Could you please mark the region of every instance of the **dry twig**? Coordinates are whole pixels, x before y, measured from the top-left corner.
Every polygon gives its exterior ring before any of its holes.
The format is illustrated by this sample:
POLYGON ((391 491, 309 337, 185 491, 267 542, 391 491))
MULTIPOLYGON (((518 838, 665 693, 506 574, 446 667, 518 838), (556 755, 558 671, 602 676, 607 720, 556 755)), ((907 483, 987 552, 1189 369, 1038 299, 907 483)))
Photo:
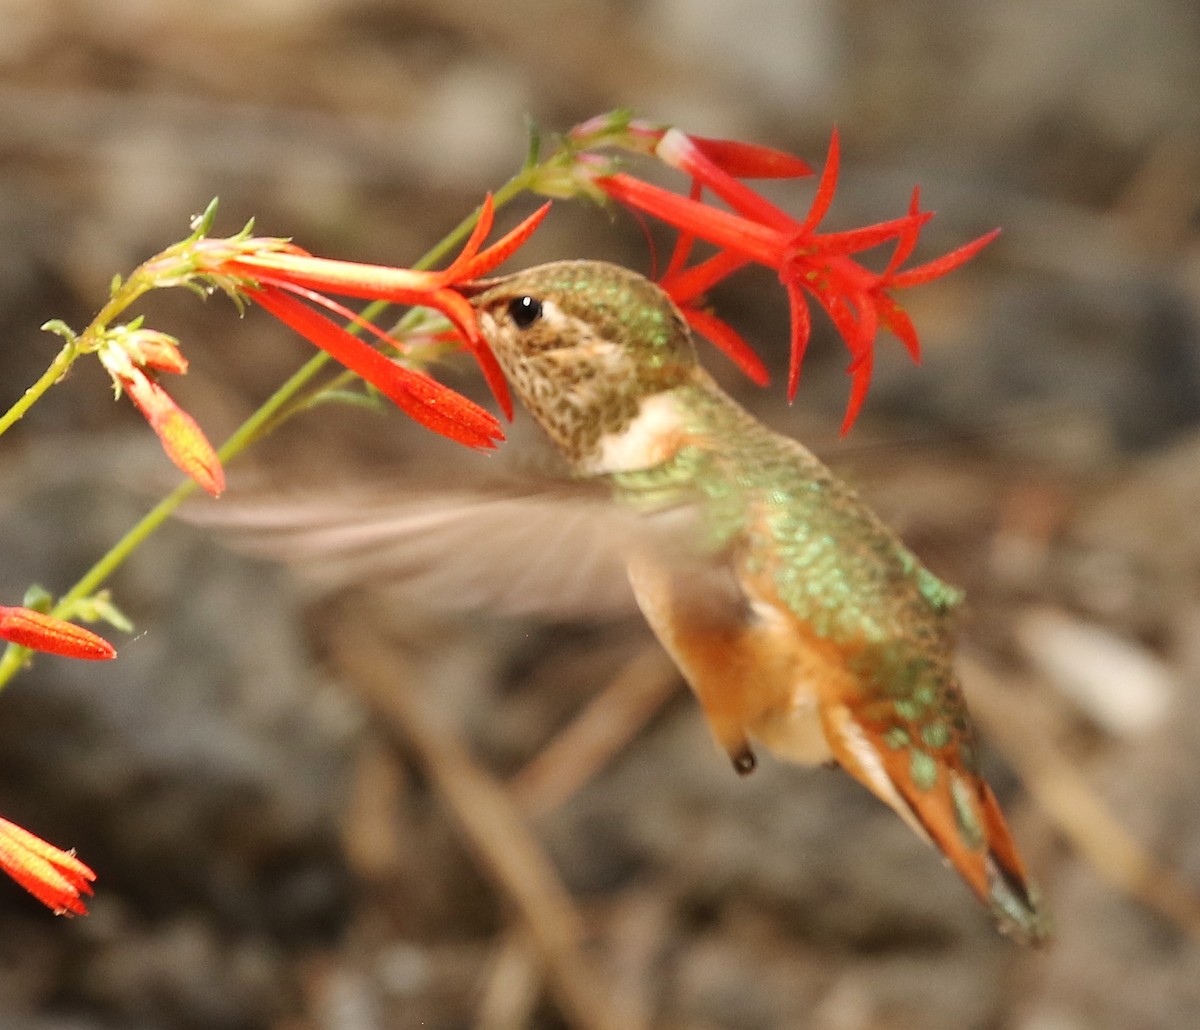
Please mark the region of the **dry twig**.
POLYGON ((638 650, 607 687, 598 695, 510 780, 509 786, 517 802, 531 818, 546 816, 564 804, 618 754, 677 691, 680 678, 675 666, 657 643, 649 643, 638 650))
POLYGON ((347 620, 336 637, 334 657, 339 667, 359 686, 363 698, 387 730, 405 747, 412 750, 452 811, 486 875, 514 906, 545 971, 551 991, 571 1025, 588 1030, 632 1030, 637 1024, 621 1012, 600 983, 583 954, 581 944, 582 922, 573 902, 549 860, 505 788, 473 761, 456 733, 443 727, 411 691, 396 688, 399 655, 384 644, 384 634, 372 625, 370 614, 364 611, 347 620))

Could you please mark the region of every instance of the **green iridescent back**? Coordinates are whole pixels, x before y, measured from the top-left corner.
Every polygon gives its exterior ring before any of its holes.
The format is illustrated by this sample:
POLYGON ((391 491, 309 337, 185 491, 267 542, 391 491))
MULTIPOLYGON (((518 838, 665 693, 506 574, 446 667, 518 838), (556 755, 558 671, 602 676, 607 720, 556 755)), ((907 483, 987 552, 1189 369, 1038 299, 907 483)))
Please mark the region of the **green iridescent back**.
POLYGON ((700 502, 705 538, 701 546, 712 553, 726 551, 754 579, 769 574, 779 601, 820 636, 848 650, 864 685, 874 684, 881 695, 899 701, 902 721, 920 723, 940 712, 955 722, 962 705, 952 684, 952 610, 962 595, 930 573, 858 497, 803 446, 764 427, 718 389, 700 369, 677 393, 689 416, 688 432, 700 440, 713 440, 718 446, 687 445, 671 461, 655 468, 613 478, 621 493, 643 502, 686 492, 700 502))

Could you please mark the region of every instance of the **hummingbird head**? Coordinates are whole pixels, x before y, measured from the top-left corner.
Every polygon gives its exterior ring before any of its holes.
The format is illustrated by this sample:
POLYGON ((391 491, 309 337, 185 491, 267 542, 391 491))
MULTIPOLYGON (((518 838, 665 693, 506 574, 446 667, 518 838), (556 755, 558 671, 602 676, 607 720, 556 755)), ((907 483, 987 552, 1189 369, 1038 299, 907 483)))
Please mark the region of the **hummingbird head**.
POLYGON ((478 314, 481 330, 522 402, 569 459, 583 461, 603 437, 620 433, 639 415, 643 399, 677 387, 689 378, 697 364, 690 333, 682 314, 663 290, 641 275, 616 265, 595 261, 566 261, 547 264, 465 287, 478 314))

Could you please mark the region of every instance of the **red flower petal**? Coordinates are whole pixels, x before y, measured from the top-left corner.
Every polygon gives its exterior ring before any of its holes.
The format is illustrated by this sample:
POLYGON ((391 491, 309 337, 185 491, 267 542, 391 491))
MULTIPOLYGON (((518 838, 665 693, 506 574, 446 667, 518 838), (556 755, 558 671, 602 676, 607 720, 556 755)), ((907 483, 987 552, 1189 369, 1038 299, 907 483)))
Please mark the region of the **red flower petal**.
POLYGON ((1001 229, 997 228, 980 237, 963 245, 940 257, 891 276, 887 285, 891 288, 903 288, 927 282, 944 275, 968 261, 1000 234, 1001 229))
POLYGON ((897 245, 889 262, 883 273, 883 278, 888 278, 906 261, 911 254, 919 237, 920 230, 926 222, 932 217, 932 213, 928 213, 924 218, 919 218, 922 214, 919 207, 919 186, 915 186, 910 200, 909 217, 911 221, 910 228, 899 235, 897 239, 897 245))
POLYGON ((706 138, 689 134, 689 137, 706 157, 726 173, 737 178, 796 178, 812 175, 812 169, 808 163, 789 153, 765 146, 734 140, 706 138))
POLYGON ((342 295, 368 299, 381 299, 400 304, 423 304, 429 296, 444 285, 439 273, 320 258, 302 251, 272 252, 240 255, 226 260, 221 264, 221 272, 242 275, 255 281, 261 278, 290 282, 312 289, 325 290, 342 295))
POLYGON ((859 316, 854 335, 846 337, 854 356, 849 369, 851 376, 851 388, 845 416, 840 431, 843 436, 848 433, 862 408, 868 391, 873 368, 873 343, 878 327, 878 316, 875 306, 869 302, 860 304, 859 316))
MULTIPOLYGON (((675 246, 661 278, 664 282, 681 272, 690 254, 696 238, 694 234, 684 231, 679 231, 675 246)), ((698 179, 693 179, 689 194, 690 199, 700 201, 702 194, 702 185, 698 179)), ((653 238, 646 232, 647 239, 653 252, 653 238)))
POLYGON ((907 245, 910 250, 916 241, 916 234, 925 223, 933 217, 931 212, 919 212, 861 228, 811 236, 810 242, 806 248, 815 254, 835 253, 841 255, 849 255, 873 248, 893 239, 898 241, 897 250, 900 250, 907 236, 912 234, 912 242, 907 245))
POLYGON ((224 473, 215 450, 195 421, 155 382, 151 381, 138 367, 116 375, 123 390, 143 415, 159 438, 166 454, 180 469, 211 495, 218 496, 225 488, 224 473))
MULTIPOLYGON (((789 153, 765 146, 734 140, 709 138, 688 134, 689 138, 701 152, 727 174, 740 178, 790 178, 811 175, 811 167, 801 159, 789 153)), ((566 136, 581 148, 609 145, 623 147, 638 153, 652 154, 670 128, 631 118, 627 111, 613 111, 589 119, 573 127, 566 136)))
POLYGON ((398 365, 331 320, 311 309, 275 285, 269 283, 249 292, 252 299, 308 340, 328 353, 337 361, 373 385, 417 422, 457 442, 476 448, 492 448, 504 436, 495 418, 473 402, 429 377, 398 365))
POLYGON ((108 660, 116 657, 116 651, 110 643, 98 635, 80 626, 25 607, 0 606, 0 639, 35 650, 84 660, 108 660))
POLYGON ((506 260, 525 243, 545 218, 551 207, 551 202, 546 202, 517 226, 495 243, 478 254, 473 256, 460 267, 456 267, 457 262, 450 267, 454 270, 453 278, 447 277, 447 285, 453 282, 464 282, 484 276, 506 260))
POLYGON ((732 251, 725 250, 688 269, 664 276, 660 283, 662 287, 677 303, 684 304, 705 293, 708 289, 748 263, 748 259, 732 251))
POLYGON ((684 171, 701 182, 743 216, 764 225, 776 227, 783 231, 800 229, 800 224, 786 212, 754 190, 746 186, 720 167, 700 149, 692 138, 676 129, 666 131, 655 152, 668 164, 684 171))
POLYGON ((63 851, 8 820, 0 819, 0 868, 19 884, 58 914, 86 914, 86 907, 80 895, 93 893, 90 883, 96 879, 94 871, 68 851, 63 851))
POLYGON ((743 217, 705 204, 635 178, 624 172, 596 179, 597 185, 615 199, 656 216, 682 230, 690 232, 720 247, 737 251, 748 259, 777 269, 787 255, 787 238, 784 234, 743 217))
POLYGON ((684 305, 681 310, 690 326, 713 343, 735 363, 742 372, 758 385, 765 386, 769 381, 769 373, 759 357, 739 333, 728 324, 709 311, 684 305))
POLYGON ((486 382, 506 417, 511 420, 513 416, 513 406, 506 379, 496 359, 479 330, 474 309, 463 296, 450 288, 437 291, 427 299, 426 303, 441 310, 455 326, 470 348, 480 367, 486 382))
POLYGON ((857 418, 865 402, 872 372, 873 358, 872 353, 869 349, 864 352, 851 369, 851 389, 846 412, 840 430, 840 435, 845 436, 849 432, 857 418))
POLYGON ((919 363, 921 358, 920 344, 916 328, 907 312, 889 296, 879 296, 880 320, 885 327, 901 340, 914 363, 919 363))
MULTIPOLYGON (((319 292, 293 283, 284 278, 278 278, 271 276, 260 276, 257 281, 262 286, 271 286, 303 298, 332 312, 353 325, 400 352, 404 352, 404 345, 374 324, 343 304, 319 292)), ((450 337, 455 340, 461 339, 458 333, 451 329, 450 337)))
POLYGON ((789 303, 791 323, 790 335, 789 370, 787 389, 787 397, 790 402, 794 400, 798 386, 801 367, 811 332, 811 316, 800 285, 796 280, 788 279, 784 283, 789 303))
POLYGON ((798 235, 802 235, 811 231, 821 222, 833 200, 840 162, 840 145, 838 132, 835 126, 832 132, 826 160, 813 202, 808 213, 801 226, 798 235))
POLYGON ((456 281, 462 277, 461 268, 477 255, 494 222, 494 201, 490 192, 485 195, 479 214, 464 246, 448 268, 441 273, 447 281, 456 281))

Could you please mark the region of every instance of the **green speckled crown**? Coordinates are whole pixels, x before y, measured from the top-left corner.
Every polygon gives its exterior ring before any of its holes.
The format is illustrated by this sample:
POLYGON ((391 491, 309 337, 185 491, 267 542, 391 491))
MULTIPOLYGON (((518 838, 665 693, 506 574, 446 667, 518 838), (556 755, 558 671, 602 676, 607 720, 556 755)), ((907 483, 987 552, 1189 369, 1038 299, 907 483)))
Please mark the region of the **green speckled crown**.
POLYGON ((621 431, 638 412, 642 398, 686 383, 697 367, 690 331, 679 310, 661 288, 633 271, 606 262, 568 261, 547 264, 495 280, 472 298, 488 341, 516 391, 541 424, 572 459, 582 459, 603 435, 621 431), (507 312, 509 302, 525 296, 553 304, 563 317, 542 319, 524 328, 517 326, 507 312))
POLYGON ((633 366, 659 383, 658 390, 675 385, 697 364, 689 329, 677 307, 660 287, 636 272, 608 262, 579 260, 549 263, 505 277, 472 301, 480 309, 526 294, 553 301, 567 314, 586 324, 598 336, 619 342, 630 351, 633 366))

